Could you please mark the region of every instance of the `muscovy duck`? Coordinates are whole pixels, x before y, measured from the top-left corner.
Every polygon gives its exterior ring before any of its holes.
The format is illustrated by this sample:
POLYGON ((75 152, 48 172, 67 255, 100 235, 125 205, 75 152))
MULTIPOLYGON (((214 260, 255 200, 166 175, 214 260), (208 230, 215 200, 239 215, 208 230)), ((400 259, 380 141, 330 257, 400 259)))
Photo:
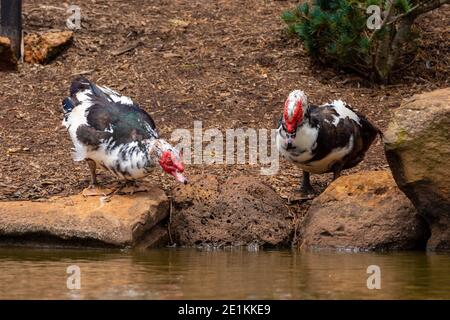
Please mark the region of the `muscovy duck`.
MULTIPOLYGON (((159 165, 167 173, 173 176, 180 182, 186 184, 188 179, 183 175, 184 167, 180 153, 166 141, 160 138, 154 122, 148 113, 143 110, 128 97, 124 96, 109 88, 97 85, 83 77, 77 77, 72 83, 70 89, 70 96, 62 100, 64 116, 63 125, 67 128, 74 146, 73 159, 77 161, 86 160, 90 168, 91 178, 89 189, 95 189, 97 184, 96 173, 96 168, 101 167, 109 171, 120 180, 127 182, 142 178, 149 174, 153 168, 159 165)), ((89 195, 98 194, 93 191, 85 193, 89 195)))
POLYGON ((377 136, 381 131, 372 124, 362 115, 354 110, 343 101, 338 100, 318 106, 309 104, 305 93, 300 90, 293 90, 285 102, 283 114, 280 119, 277 131, 276 145, 280 153, 303 170, 303 178, 300 189, 302 195, 308 197, 315 194, 310 182, 310 173, 320 174, 330 172, 334 172, 333 180, 339 177, 342 170, 354 167, 363 160, 366 152, 377 136))

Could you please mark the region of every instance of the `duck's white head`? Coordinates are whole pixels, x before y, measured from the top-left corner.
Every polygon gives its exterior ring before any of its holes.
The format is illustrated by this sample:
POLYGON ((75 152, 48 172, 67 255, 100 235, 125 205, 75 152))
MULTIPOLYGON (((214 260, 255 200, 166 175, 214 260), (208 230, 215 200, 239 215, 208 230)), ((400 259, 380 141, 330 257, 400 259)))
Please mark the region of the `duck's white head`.
POLYGON ((301 123, 303 119, 304 114, 308 107, 307 96, 303 91, 299 90, 293 90, 289 95, 285 102, 284 109, 283 119, 283 123, 288 134, 295 134, 297 128, 301 123))
POLYGON ((182 153, 180 152, 169 143, 163 139, 155 139, 150 142, 149 153, 150 157, 157 161, 163 170, 163 171, 172 176, 179 182, 186 184, 188 183, 188 179, 183 175, 184 167, 182 153))

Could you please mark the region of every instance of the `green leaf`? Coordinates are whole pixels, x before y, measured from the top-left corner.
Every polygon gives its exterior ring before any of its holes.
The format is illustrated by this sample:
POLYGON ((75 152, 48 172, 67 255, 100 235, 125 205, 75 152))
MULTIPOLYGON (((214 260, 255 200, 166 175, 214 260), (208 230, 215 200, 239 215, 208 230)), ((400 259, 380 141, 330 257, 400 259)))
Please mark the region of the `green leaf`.
POLYGON ((297 21, 297 18, 295 14, 291 11, 284 11, 281 17, 284 22, 288 24, 291 23, 293 23, 297 21))
POLYGON ((396 0, 395 5, 397 8, 401 9, 403 13, 405 13, 409 12, 412 8, 412 6, 409 0, 396 0))
POLYGON ((358 42, 360 51, 364 52, 364 53, 369 51, 370 47, 370 45, 369 38, 365 36, 361 38, 360 37, 359 44, 358 42))
POLYGON ((366 3, 366 8, 371 5, 376 5, 381 7, 381 1, 379 0, 367 0, 366 3))
POLYGON ((297 11, 298 11, 304 15, 306 16, 309 15, 309 4, 307 3, 303 3, 301 4, 297 7, 297 11))

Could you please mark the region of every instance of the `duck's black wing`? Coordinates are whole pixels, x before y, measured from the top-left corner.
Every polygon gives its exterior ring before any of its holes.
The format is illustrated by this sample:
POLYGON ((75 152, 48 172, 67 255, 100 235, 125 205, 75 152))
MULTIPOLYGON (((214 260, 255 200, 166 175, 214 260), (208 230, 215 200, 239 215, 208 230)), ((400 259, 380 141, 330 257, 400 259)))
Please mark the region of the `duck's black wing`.
POLYGON ((79 77, 73 81, 70 90, 72 101, 77 104, 86 103, 91 103, 85 114, 87 125, 80 126, 77 130, 77 135, 82 142, 91 145, 95 145, 103 140, 112 138, 111 142, 118 144, 129 143, 135 141, 140 141, 159 137, 154 121, 149 114, 127 97, 119 95, 118 93, 108 88, 98 86, 83 77, 79 77), (85 99, 88 101, 79 101, 79 99, 85 99), (80 92, 84 92, 84 95, 79 95, 80 92))
POLYGON ((334 117, 338 116, 337 112, 334 110, 332 105, 325 105, 321 106, 311 106, 308 110, 307 117, 311 126, 318 129, 318 134, 316 142, 316 146, 313 150, 314 156, 308 161, 311 162, 320 160, 330 154, 336 149, 343 148, 347 146, 352 135, 355 136, 359 132, 358 126, 354 121, 348 118, 340 119, 337 125, 333 124, 334 117))

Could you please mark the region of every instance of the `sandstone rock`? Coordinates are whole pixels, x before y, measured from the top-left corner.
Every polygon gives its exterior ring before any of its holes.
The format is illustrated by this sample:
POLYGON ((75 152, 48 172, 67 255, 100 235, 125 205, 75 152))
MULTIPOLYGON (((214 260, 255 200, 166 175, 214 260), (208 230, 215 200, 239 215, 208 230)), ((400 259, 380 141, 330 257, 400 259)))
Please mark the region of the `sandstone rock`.
MULTIPOLYGON (((0 202, 0 242, 16 244, 52 244, 72 246, 76 245, 95 246, 117 246, 122 247, 138 245, 141 240, 149 236, 152 230, 168 213, 168 199, 162 190, 155 188, 150 191, 136 193, 132 196, 114 195, 109 202, 102 202, 99 197, 85 197, 78 195, 67 197, 54 198, 42 202, 20 201, 0 202)), ((157 242, 154 234, 153 243, 157 242)))
POLYGON ((426 224, 408 199, 398 188, 390 173, 386 171, 369 171, 341 177, 329 185, 327 189, 312 202, 303 222, 301 233, 302 237, 301 248, 372 250, 407 249, 415 249, 424 248, 429 232, 426 224))
POLYGON ((54 32, 50 32, 39 34, 29 34, 25 36, 24 41, 24 61, 28 63, 47 63, 71 44, 73 40, 73 31, 64 31, 58 32, 52 31, 54 32))
POLYGON ((145 235, 139 241, 135 246, 136 248, 141 249, 146 249, 166 246, 169 242, 170 239, 169 236, 167 228, 159 225, 155 225, 150 231, 145 232, 145 235))
POLYGON ((272 189, 255 178, 243 176, 229 179, 222 184, 213 176, 193 176, 189 185, 181 187, 174 191, 174 209, 172 230, 175 241, 180 245, 193 246, 199 245, 224 246, 242 246, 246 245, 273 246, 287 244, 293 231, 292 220, 284 203, 272 189))
POLYGON ((418 210, 427 220, 430 224, 431 230, 431 237, 426 248, 434 250, 450 250, 450 172, 448 168, 450 157, 450 88, 446 88, 427 93, 416 95, 394 112, 393 118, 385 134, 385 146, 386 156, 398 186, 409 198, 418 210))
POLYGON ((0 36, 0 71, 9 70, 15 70, 17 67, 17 59, 13 51, 11 46, 11 42, 9 38, 0 36))

